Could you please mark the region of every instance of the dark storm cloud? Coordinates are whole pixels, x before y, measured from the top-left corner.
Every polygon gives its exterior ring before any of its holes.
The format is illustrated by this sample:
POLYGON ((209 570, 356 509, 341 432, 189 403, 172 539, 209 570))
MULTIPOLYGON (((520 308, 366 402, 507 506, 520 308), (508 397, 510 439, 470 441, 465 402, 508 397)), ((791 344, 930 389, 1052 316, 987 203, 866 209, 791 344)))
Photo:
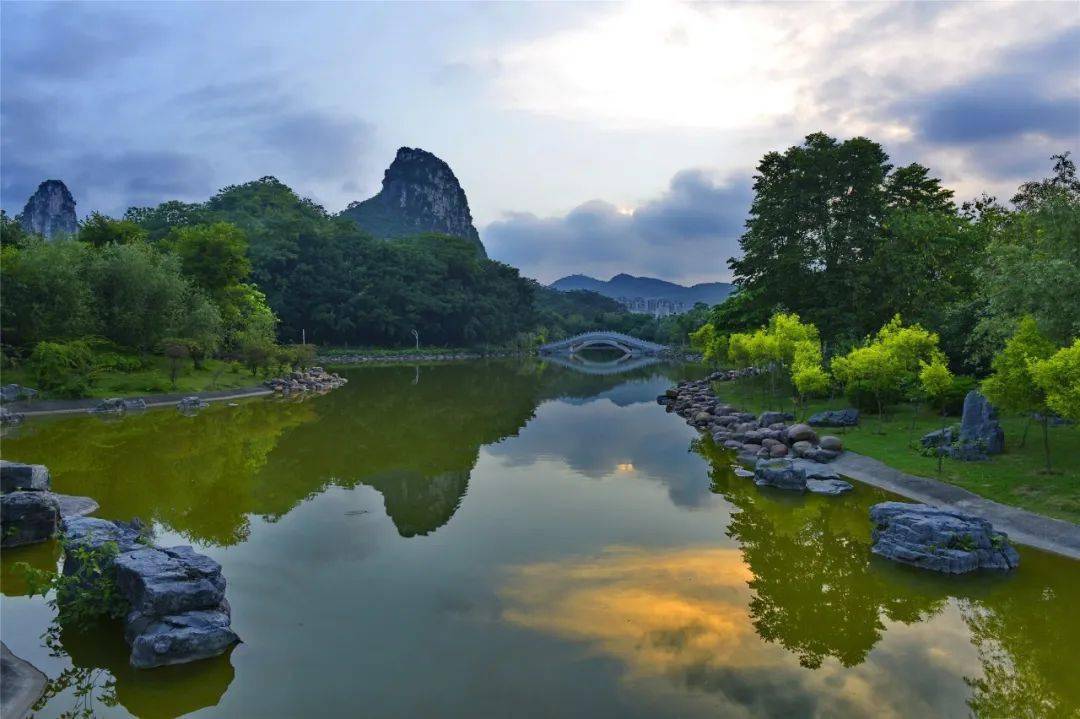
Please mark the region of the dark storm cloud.
POLYGON ((933 147, 952 147, 966 151, 970 165, 991 178, 1014 178, 1046 170, 1046 156, 1053 152, 1080 148, 1080 94, 1075 75, 1080 65, 1080 29, 1072 28, 1042 43, 1024 46, 1003 54, 994 71, 930 93, 915 93, 889 104, 886 113, 906 120, 914 130, 914 144, 933 147))
POLYGON ((1044 90, 1032 84, 1032 78, 1023 74, 1009 74, 983 78, 900 103, 896 106, 901 113, 914 115, 918 135, 927 142, 948 144, 1007 139, 1030 133, 1065 139, 1075 138, 1080 130, 1080 94, 1069 92, 1060 96, 1047 96, 1044 90))
POLYGON ((619 272, 656 276, 676 281, 687 278, 697 281, 707 278, 717 280, 727 275, 726 259, 736 253, 752 195, 750 178, 742 177, 719 184, 702 170, 690 169, 675 174, 666 193, 638 207, 632 214, 621 213, 612 203, 595 200, 581 204, 563 216, 540 218, 529 213, 514 213, 486 226, 483 237, 491 255, 550 281, 571 273, 591 274, 605 278, 619 272))

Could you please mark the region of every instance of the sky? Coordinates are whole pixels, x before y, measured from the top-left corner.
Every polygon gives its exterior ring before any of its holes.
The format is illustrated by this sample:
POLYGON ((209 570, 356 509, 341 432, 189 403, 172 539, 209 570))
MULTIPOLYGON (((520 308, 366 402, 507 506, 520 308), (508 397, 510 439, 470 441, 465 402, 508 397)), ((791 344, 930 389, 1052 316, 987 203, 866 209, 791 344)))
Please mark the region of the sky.
POLYGON ((43 179, 62 179, 74 193, 80 218, 95 210, 110 214, 171 199, 202 202, 220 188, 271 174, 333 212, 376 193, 385 169, 399 146, 422 147, 447 160, 462 184, 489 255, 545 282, 576 272, 607 278, 621 271, 687 283, 727 280, 752 195, 753 170, 764 153, 793 146, 816 130, 842 138, 863 134, 883 144, 895 164, 922 162, 963 200, 987 192, 1006 200, 1022 181, 1047 175, 1052 153, 1080 149, 1080 2, 1008 3, 382 3, 26 3, 0 2, 0 206, 15 214, 43 179))

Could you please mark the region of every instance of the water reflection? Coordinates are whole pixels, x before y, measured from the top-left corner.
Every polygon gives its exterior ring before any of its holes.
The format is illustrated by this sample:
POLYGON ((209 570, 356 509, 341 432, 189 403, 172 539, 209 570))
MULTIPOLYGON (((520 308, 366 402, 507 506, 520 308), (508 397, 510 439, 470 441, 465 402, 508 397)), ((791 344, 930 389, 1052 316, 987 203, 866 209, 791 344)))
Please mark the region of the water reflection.
MULTIPOLYGON (((49 463, 60 491, 96 496, 109 517, 141 516, 201 544, 226 567, 237 625, 247 643, 220 660, 151 672, 131 671, 119 631, 60 637, 69 660, 43 658, 37 636, 52 616, 39 599, 30 600, 12 566, 18 559, 42 568, 56 564, 57 548, 51 543, 3 553, 4 639, 56 679, 99 678, 101 698, 117 702, 110 715, 296 716, 316 705, 325 716, 500 715, 512 701, 522 716, 572 714, 596 716, 1074 716, 1080 708, 1080 687, 1073 677, 1080 627, 1074 616, 1080 585, 1078 564, 1024 549, 1022 570, 1010 576, 938 577, 871 558, 866 508, 886 495, 863 485, 840 499, 762 491, 730 472, 730 455, 706 441, 689 443, 695 433, 652 401, 668 384, 700 368, 653 366, 617 376, 580 374, 543 361, 362 368, 345 388, 307 403, 251 401, 236 407, 214 406, 189 419, 159 410, 105 424, 89 416, 30 423, 2 447, 7 458, 49 463)), ((70 686, 42 714, 56 717, 73 695, 70 686)))

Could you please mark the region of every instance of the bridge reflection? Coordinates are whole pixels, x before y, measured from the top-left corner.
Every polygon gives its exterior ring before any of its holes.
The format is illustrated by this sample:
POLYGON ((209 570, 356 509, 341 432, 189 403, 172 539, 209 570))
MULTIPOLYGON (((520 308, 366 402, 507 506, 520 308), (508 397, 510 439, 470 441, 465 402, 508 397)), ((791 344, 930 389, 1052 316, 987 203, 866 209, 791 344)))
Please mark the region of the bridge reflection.
POLYGON ((613 375, 628 372, 662 362, 659 358, 652 356, 643 356, 625 355, 613 360, 600 362, 588 359, 578 354, 553 354, 544 356, 544 361, 590 375, 613 375))

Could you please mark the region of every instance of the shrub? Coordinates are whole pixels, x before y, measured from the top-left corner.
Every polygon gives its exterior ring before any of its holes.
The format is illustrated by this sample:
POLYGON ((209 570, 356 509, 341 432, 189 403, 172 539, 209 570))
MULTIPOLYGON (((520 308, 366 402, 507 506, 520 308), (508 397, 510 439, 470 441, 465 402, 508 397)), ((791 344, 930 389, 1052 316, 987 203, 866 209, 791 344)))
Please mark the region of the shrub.
POLYGON ((86 395, 92 384, 94 373, 94 356, 87 342, 81 339, 68 342, 39 342, 35 347, 28 361, 28 367, 39 388, 57 396, 75 398, 86 395))

